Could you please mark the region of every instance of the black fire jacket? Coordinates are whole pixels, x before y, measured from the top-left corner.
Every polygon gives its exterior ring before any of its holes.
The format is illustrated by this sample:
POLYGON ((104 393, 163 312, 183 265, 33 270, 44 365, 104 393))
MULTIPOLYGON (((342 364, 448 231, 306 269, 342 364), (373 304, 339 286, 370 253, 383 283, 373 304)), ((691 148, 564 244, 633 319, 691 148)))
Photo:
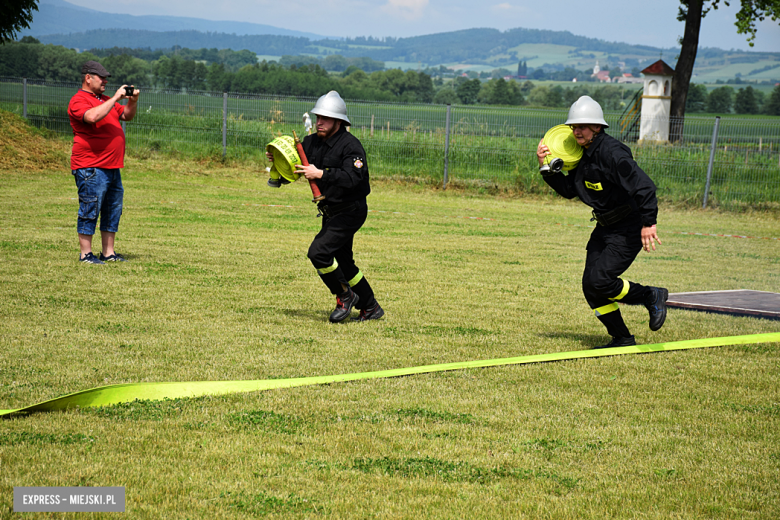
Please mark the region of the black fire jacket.
POLYGON ((346 127, 342 124, 341 128, 327 140, 323 140, 315 134, 305 137, 302 144, 309 163, 324 171, 322 178, 316 181, 325 199, 324 204, 331 205, 352 202, 364 199, 370 193, 369 174, 366 155, 362 145, 356 137, 346 131, 346 127))
POLYGON ((547 184, 563 197, 570 199, 577 197, 600 215, 629 203, 638 213, 643 226, 651 226, 657 223, 658 208, 656 194, 656 186, 650 178, 636 163, 629 148, 603 131, 598 133, 590 146, 584 150, 583 156, 577 166, 566 174, 559 173, 543 177, 547 184))

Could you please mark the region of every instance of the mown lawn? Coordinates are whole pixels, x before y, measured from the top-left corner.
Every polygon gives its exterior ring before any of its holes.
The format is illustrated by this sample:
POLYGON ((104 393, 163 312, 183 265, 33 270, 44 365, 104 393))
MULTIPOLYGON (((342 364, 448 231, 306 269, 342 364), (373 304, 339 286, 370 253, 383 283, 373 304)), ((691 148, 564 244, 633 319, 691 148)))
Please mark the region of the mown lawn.
MULTIPOLYGON (((780 355, 776 342, 664 353, 469 370, 214 397, 137 403, 4 419, 0 424, 0 518, 13 518, 14 486, 125 486, 127 518, 660 518, 778 518, 780 512, 780 355)), ((381 322, 330 324, 326 321, 334 302, 304 256, 319 223, 307 186, 301 182, 276 190, 265 187, 265 172, 168 161, 131 160, 123 173, 127 198, 116 249, 131 261, 105 266, 79 265, 75 227, 76 189, 69 172, 2 171, 0 180, 0 409, 16 408, 87 388, 117 383, 288 378, 378 370, 440 363, 588 349, 608 339, 582 297, 579 282, 590 224, 586 206, 554 198, 499 198, 375 181, 367 224, 356 237, 356 257, 388 315, 381 322)), ((642 253, 626 276, 642 283, 664 285, 674 292, 740 288, 780 292, 780 228, 775 214, 664 209, 658 226, 664 243, 655 253, 642 253), (746 235, 743 239, 707 235, 746 235)), ((671 309, 664 328, 650 333, 645 308, 623 307, 627 322, 641 344, 778 331, 778 321, 671 309)), ((74 515, 28 515, 32 517, 69 518, 74 515)))

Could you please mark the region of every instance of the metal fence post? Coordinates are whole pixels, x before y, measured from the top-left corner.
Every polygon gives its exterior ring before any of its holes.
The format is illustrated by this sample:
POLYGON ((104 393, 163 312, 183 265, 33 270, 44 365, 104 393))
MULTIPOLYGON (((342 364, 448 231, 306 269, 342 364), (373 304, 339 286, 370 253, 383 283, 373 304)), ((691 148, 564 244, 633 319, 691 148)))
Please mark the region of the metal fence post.
POLYGON ((450 131, 451 109, 451 105, 447 103, 446 110, 445 133, 444 165, 443 180, 443 190, 446 190, 448 179, 449 146, 450 142, 450 131))
POLYGON ((22 116, 27 119, 27 78, 23 78, 23 112, 22 116))
POLYGON ((223 95, 223 118, 222 133, 223 159, 226 155, 226 150, 227 142, 226 138, 227 132, 227 94, 226 91, 223 95))
POLYGON ((711 151, 709 159, 705 189, 703 199, 703 204, 702 209, 706 208, 711 181, 713 167, 717 140, 720 118, 720 116, 716 116, 713 130, 711 147, 711 151))

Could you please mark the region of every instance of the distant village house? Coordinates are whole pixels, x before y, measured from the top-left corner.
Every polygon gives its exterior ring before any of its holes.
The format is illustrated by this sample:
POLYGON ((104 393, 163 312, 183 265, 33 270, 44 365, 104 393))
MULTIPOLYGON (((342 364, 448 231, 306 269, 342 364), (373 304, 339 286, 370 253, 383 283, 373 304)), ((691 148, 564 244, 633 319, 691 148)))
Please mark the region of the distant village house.
POLYGON ((605 70, 601 70, 597 60, 591 76, 598 81, 604 83, 642 83, 644 79, 635 77, 630 73, 623 73, 619 76, 610 79, 609 71, 605 70))
POLYGON ((590 75, 598 81, 604 83, 609 83, 610 81, 609 71, 605 70, 601 70, 597 60, 593 69, 593 73, 590 75))

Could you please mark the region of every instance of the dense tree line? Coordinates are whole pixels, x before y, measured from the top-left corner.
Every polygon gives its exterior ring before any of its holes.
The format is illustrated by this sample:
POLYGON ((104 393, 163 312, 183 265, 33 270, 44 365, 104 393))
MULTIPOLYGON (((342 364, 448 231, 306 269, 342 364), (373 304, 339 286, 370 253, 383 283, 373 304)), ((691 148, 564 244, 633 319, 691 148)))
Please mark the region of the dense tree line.
POLYGON ((734 113, 739 114, 757 114, 780 115, 780 85, 776 87, 767 99, 764 93, 749 85, 736 91, 730 86, 722 86, 709 91, 705 85, 697 84, 690 84, 686 104, 686 113, 704 112, 718 114, 734 113))
POLYGON ((165 56, 169 58, 178 57, 182 59, 203 62, 207 65, 214 63, 222 63, 228 70, 235 71, 246 65, 257 63, 257 55, 253 52, 246 50, 235 51, 230 49, 204 48, 196 49, 183 48, 178 45, 167 49, 135 48, 120 47, 104 48, 90 48, 89 52, 101 58, 112 56, 126 55, 141 59, 148 62, 154 62, 165 56))
POLYGON ((777 85, 770 95, 768 100, 763 108, 763 112, 766 114, 776 116, 780 116, 780 85, 777 85))
POLYGON ((171 48, 176 46, 193 49, 202 47, 222 49, 247 49, 257 54, 275 55, 315 53, 318 49, 308 38, 276 35, 241 35, 192 31, 159 32, 144 30, 122 29, 99 29, 82 33, 51 35, 40 38, 47 43, 80 49, 121 47, 134 48, 142 45, 153 49, 162 48, 171 48))
POLYGON ((80 68, 84 61, 97 58, 89 53, 80 54, 70 49, 55 45, 42 45, 34 38, 28 36, 23 38, 18 42, 9 42, 4 45, 0 46, 0 76, 21 77, 54 81, 74 81, 79 78, 80 68))
MULTIPOLYGON (((570 87, 538 85, 529 80, 520 83, 499 78, 483 83, 478 80, 459 77, 454 80, 451 85, 444 86, 435 94, 434 101, 438 103, 463 104, 522 105, 542 107, 567 108, 581 96, 588 95, 598 101, 605 110, 616 111, 623 110, 632 102, 636 92, 617 85, 594 83, 586 84, 576 83, 570 87)), ((757 114, 780 115, 780 85, 776 86, 767 100, 764 93, 749 86, 736 91, 730 86, 719 87, 709 92, 706 86, 691 84, 688 111, 693 112, 720 114, 757 114)))
POLYGON ((435 90, 430 75, 414 71, 404 72, 398 69, 378 70, 368 74, 356 66, 367 64, 375 69, 379 65, 372 60, 346 59, 343 74, 332 76, 318 63, 284 65, 273 62, 258 63, 255 54, 248 51, 218 51, 214 49, 201 49, 197 51, 182 49, 160 53, 147 49, 137 54, 151 61, 124 53, 114 54, 125 50, 120 48, 80 52, 53 44, 42 45, 34 38, 27 37, 0 47, 0 76, 21 77, 51 81, 79 82, 81 65, 87 60, 97 59, 112 73, 111 84, 130 84, 145 87, 309 96, 316 96, 333 89, 339 90, 345 97, 357 99, 428 103, 433 101, 435 90), (249 60, 251 55, 251 64, 241 64, 249 60))
POLYGON ((374 60, 367 57, 345 57, 341 55, 334 54, 321 58, 313 56, 303 55, 294 56, 290 55, 284 55, 280 58, 279 63, 284 66, 288 67, 295 66, 318 65, 326 70, 336 72, 345 72, 349 73, 359 69, 369 73, 386 69, 384 62, 374 60))

